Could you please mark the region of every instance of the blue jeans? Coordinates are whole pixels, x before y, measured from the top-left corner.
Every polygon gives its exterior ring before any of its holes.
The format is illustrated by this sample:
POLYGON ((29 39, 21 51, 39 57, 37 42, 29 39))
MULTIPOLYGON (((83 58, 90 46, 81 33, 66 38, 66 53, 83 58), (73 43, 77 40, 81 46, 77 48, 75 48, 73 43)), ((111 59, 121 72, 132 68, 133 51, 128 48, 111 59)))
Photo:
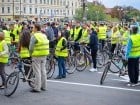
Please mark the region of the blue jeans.
POLYGON ((65 63, 65 59, 66 58, 62 57, 59 56, 57 60, 58 60, 59 75, 61 77, 65 77, 66 75, 66 70, 65 63))

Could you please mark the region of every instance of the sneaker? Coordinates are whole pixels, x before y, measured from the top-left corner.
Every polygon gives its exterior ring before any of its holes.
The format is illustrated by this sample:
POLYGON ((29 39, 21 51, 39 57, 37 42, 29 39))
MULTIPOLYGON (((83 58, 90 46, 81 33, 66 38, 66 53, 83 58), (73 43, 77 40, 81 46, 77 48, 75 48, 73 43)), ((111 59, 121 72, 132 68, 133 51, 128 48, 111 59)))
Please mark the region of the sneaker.
POLYGON ((134 87, 140 85, 140 83, 135 83, 137 84, 132 83, 128 83, 127 86, 130 87, 134 87))
POLYGON ((97 68, 93 68, 88 71, 92 72, 97 72, 98 71, 97 68))
POLYGON ((1 84, 0 89, 5 89, 5 87, 6 86, 2 85, 1 84))

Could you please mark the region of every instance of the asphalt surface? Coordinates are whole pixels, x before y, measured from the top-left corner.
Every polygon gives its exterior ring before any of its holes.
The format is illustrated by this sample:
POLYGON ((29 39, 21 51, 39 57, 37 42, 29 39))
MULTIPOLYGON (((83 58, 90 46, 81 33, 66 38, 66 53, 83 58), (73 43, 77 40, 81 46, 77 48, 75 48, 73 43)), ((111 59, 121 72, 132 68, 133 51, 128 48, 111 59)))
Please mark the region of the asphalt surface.
MULTIPOLYGON (((129 81, 128 76, 122 77, 118 77, 118 75, 116 74, 109 73, 103 85, 100 85, 99 83, 102 73, 102 69, 97 72, 90 72, 86 70, 82 72, 77 72, 77 70, 74 74, 68 75, 67 74, 67 78, 59 80, 52 79, 57 76, 57 71, 54 75, 53 78, 47 81, 47 91, 43 91, 40 93, 32 93, 30 92, 31 88, 29 87, 27 83, 23 83, 21 80, 17 90, 14 95, 8 98, 3 95, 3 90, 0 90, 0 105, 140 105, 140 86, 132 87, 127 87, 126 85, 128 81, 129 81)), ((10 70, 9 67, 8 70, 10 70)))

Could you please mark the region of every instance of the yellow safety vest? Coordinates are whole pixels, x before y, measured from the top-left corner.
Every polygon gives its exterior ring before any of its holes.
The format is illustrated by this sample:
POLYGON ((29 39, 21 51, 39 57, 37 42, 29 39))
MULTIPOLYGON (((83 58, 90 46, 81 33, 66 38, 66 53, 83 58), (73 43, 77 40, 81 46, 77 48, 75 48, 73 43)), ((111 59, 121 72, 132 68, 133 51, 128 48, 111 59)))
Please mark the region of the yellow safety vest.
POLYGON ((78 36, 80 31, 82 28, 80 26, 77 30, 75 27, 74 32, 74 40, 76 40, 78 36))
POLYGON ((80 42, 82 42, 89 43, 88 30, 87 29, 83 29, 82 32, 82 36, 80 40, 80 42))
POLYGON ((137 35, 131 35, 130 38, 132 41, 132 48, 129 54, 129 57, 140 57, 140 34, 135 34, 137 35))
POLYGON ((125 31, 123 34, 122 39, 123 37, 123 42, 122 43, 124 46, 127 45, 128 40, 129 36, 129 31, 125 31))
POLYGON ((107 30, 105 26, 101 27, 99 27, 98 37, 99 41, 101 39, 106 39, 106 32, 107 30))
MULTIPOLYGON (((0 62, 3 63, 8 63, 8 54, 3 54, 5 55, 1 55, 0 58, 0 62)), ((1 41, 0 42, 0 53, 4 51, 4 45, 6 44, 7 45, 5 40, 1 41)))
POLYGON ((10 32, 6 30, 3 30, 5 38, 5 40, 7 44, 11 44, 11 41, 10 32))
POLYGON ((118 41, 119 38, 118 33, 119 35, 119 31, 114 32, 116 33, 112 33, 111 38, 111 44, 115 44, 118 43, 119 39, 118 41))
POLYGON ((61 51, 62 47, 63 48, 62 44, 63 40, 66 40, 66 38, 62 37, 61 38, 58 42, 55 50, 55 54, 56 56, 67 57, 68 55, 68 49, 66 47, 65 49, 61 51))
POLYGON ((21 47, 20 54, 21 59, 22 58, 26 58, 30 57, 29 49, 24 47, 21 47))
POLYGON ((46 35, 40 32, 36 33, 34 33, 34 37, 37 39, 37 43, 35 44, 34 49, 32 55, 33 57, 44 56, 45 56, 49 55, 49 41, 46 36, 46 35))
POLYGON ((18 42, 19 42, 19 34, 16 32, 19 32, 17 28, 13 28, 15 29, 12 31, 12 34, 16 35, 15 36, 15 40, 13 41, 18 42))

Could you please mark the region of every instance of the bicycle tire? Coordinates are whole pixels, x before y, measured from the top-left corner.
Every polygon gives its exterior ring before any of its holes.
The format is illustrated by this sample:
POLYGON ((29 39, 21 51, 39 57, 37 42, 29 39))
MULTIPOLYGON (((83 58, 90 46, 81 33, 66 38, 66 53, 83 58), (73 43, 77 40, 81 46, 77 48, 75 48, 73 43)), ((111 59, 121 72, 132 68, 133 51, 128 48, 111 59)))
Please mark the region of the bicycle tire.
POLYGON ((69 56, 66 60, 66 72, 69 74, 73 74, 76 69, 76 61, 74 57, 73 56, 69 56))
POLYGON ((47 75, 47 79, 50 79, 53 75, 55 71, 55 62, 52 60, 47 60, 46 63, 46 69, 47 75))
POLYGON ((97 68, 102 68, 104 66, 105 62, 105 58, 104 53, 100 53, 102 52, 98 53, 97 54, 97 68))
POLYGON ((76 70, 80 72, 84 71, 86 69, 87 65, 87 60, 84 55, 83 53, 78 53, 76 56, 76 70), (82 59, 81 60, 81 58, 82 58, 82 59), (81 61, 82 61, 82 62, 81 63, 81 61))
POLYGON ((34 88, 35 80, 34 81, 35 75, 33 72, 33 70, 31 70, 30 74, 28 79, 29 79, 28 83, 31 88, 34 88))
MULTIPOLYGON (((110 68, 109 70, 110 72, 115 73, 119 73, 120 71, 117 67, 112 69, 110 68)), ((115 61, 113 62, 118 62, 118 63, 122 61, 115 61)), ((113 63, 112 67, 114 65, 113 63)), ((120 60, 119 58, 118 60, 120 60)), ((122 64, 123 66, 123 63, 122 64)), ((122 68, 122 67, 121 66, 121 68, 122 68)))
POLYGON ((110 68, 110 63, 108 63, 105 67, 105 68, 101 77, 100 81, 100 85, 102 85, 105 79, 110 68))
POLYGON ((8 76, 8 77, 6 81, 5 94, 5 96, 9 97, 14 94, 18 86, 19 82, 19 72, 15 72, 17 71, 13 72, 8 76), (14 85, 13 89, 10 89, 12 85, 13 87, 14 85), (10 90, 10 91, 9 92, 9 90, 10 90))

